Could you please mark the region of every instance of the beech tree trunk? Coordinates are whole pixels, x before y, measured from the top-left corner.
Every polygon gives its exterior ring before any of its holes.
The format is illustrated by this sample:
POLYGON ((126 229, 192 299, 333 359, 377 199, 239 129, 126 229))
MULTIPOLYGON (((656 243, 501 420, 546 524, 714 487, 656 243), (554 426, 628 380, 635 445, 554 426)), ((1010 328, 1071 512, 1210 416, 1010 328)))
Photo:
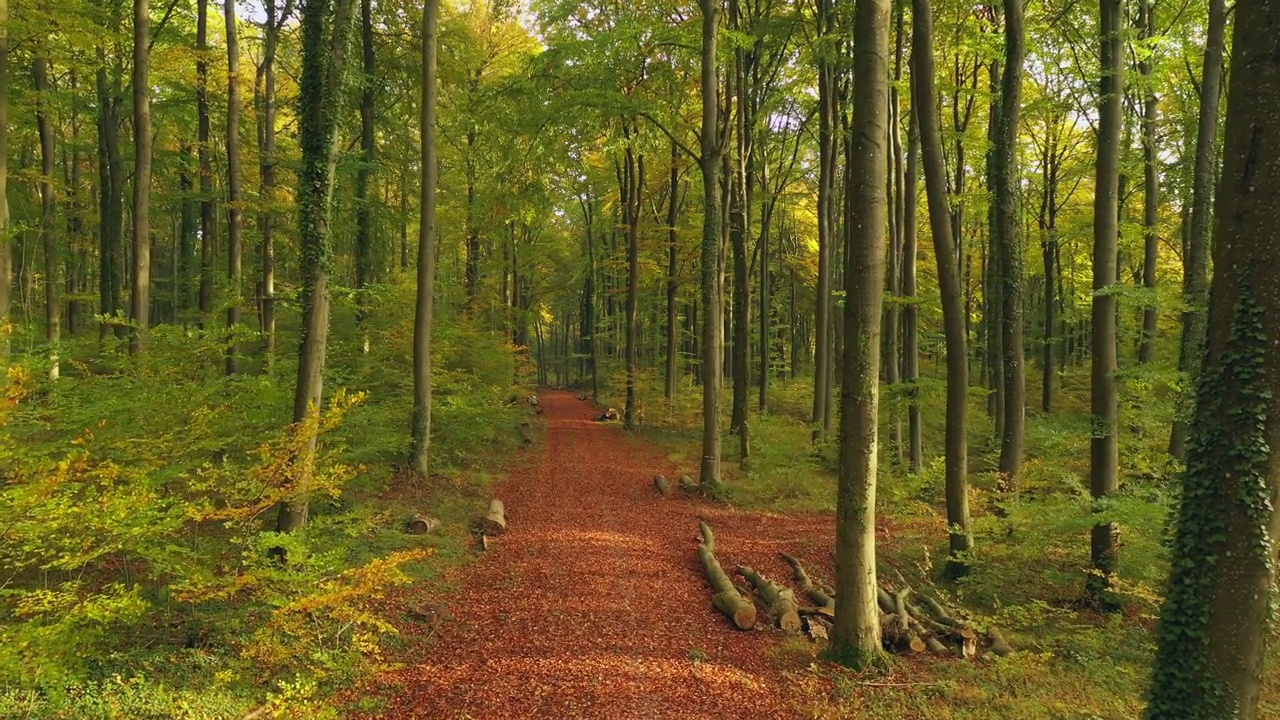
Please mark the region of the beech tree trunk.
POLYGON ((1213 241, 1214 276, 1209 304, 1209 329, 1192 420, 1167 598, 1160 625, 1148 718, 1260 718, 1261 675, 1275 589, 1275 539, 1280 536, 1276 499, 1280 494, 1280 458, 1272 450, 1280 445, 1280 397, 1271 391, 1280 375, 1280 358, 1274 348, 1280 333, 1280 279, 1274 270, 1280 262, 1280 88, 1280 4, 1275 0, 1242 0, 1235 5, 1232 63, 1242 71, 1231 73, 1228 88, 1223 171, 1217 194, 1213 241))
POLYGON ((673 142, 671 147, 669 191, 667 218, 667 268, 666 291, 666 357, 665 398, 671 402, 675 397, 678 366, 677 335, 677 313, 676 308, 678 288, 678 246, 677 224, 679 208, 679 189, 678 146, 673 142))
POLYGON ((723 367, 720 361, 723 351, 720 264, 721 221, 720 168, 724 145, 719 126, 717 55, 718 0, 699 0, 702 17, 701 74, 702 125, 700 130, 701 150, 699 161, 703 181, 704 211, 701 247, 702 338, 703 432, 699 480, 704 487, 718 488, 720 480, 720 401, 723 379, 723 367))
MULTIPOLYGON (((60 315, 57 295, 59 268, 59 260, 54 237, 54 153, 52 129, 49 118, 49 106, 48 59, 38 56, 34 61, 33 72, 36 95, 36 117, 41 157, 41 176, 40 180, 41 212, 40 234, 44 263, 44 293, 46 341, 49 345, 49 359, 48 376, 52 381, 59 378, 59 357, 58 352, 60 315)), ((0 249, 0 253, 8 253, 7 245, 0 249)), ((5 321, 0 315, 0 325, 5 321)), ((5 200, 0 194, 0 202, 5 200)))
POLYGON ((993 121, 997 123, 997 141, 992 153, 996 163, 994 170, 995 232, 994 244, 999 258, 1002 368, 1004 409, 999 468, 1003 481, 1011 487, 1017 487, 1022 462, 1026 396, 1023 336, 1023 286, 1026 278, 1022 239, 1018 231, 1017 201, 1019 177, 1017 158, 1018 121, 1020 110, 1023 56, 1025 52, 1022 0, 1004 0, 1005 59, 1002 71, 999 115, 993 121))
MULTIPOLYGON (((918 255, 917 208, 919 126, 913 99, 909 115, 909 122, 905 176, 903 238, 903 277, 902 290, 906 305, 904 312, 903 350, 904 382, 908 385, 908 423, 909 471, 914 474, 921 473, 923 464, 922 421, 919 394, 918 308, 916 301, 918 290, 917 277, 918 255)), ((967 350, 959 355, 966 357, 967 372, 967 350)))
MULTIPOLYGON (((1157 150, 1157 139, 1158 101, 1152 81, 1152 64, 1149 56, 1143 56, 1138 63, 1139 72, 1143 78, 1144 92, 1142 126, 1142 140, 1144 164, 1144 242, 1143 285, 1147 292, 1143 310, 1142 335, 1138 359, 1139 363, 1150 363, 1154 356, 1154 345, 1158 319, 1155 295, 1155 279, 1159 241, 1157 224, 1158 220, 1159 185, 1157 150)), ((1155 15, 1151 0, 1140 0, 1138 21, 1141 38, 1149 43, 1155 36, 1155 15)))
MULTIPOLYGON (((1226 20, 1226 0, 1209 0, 1209 12, 1200 90, 1200 98, 1192 186, 1189 231, 1183 255, 1183 297, 1185 308, 1182 314, 1182 334, 1179 356, 1179 370, 1194 379, 1197 373, 1207 328, 1209 275, 1208 270, 1209 235, 1214 191, 1219 160, 1216 151, 1219 116, 1219 98, 1224 69, 1224 55, 1226 20)), ((1185 408, 1174 422, 1168 452, 1177 457, 1183 457, 1186 429, 1185 408)), ((1188 392, 1184 404, 1190 405, 1188 392)))
POLYGON ((623 128, 629 142, 625 152, 625 162, 622 178, 624 188, 623 197, 625 222, 627 227, 627 255, 628 277, 625 315, 626 327, 626 399, 624 415, 625 427, 630 430, 636 429, 636 399, 638 330, 637 323, 638 288, 639 280, 638 259, 639 229, 642 210, 642 198, 644 183, 644 155, 636 154, 633 147, 633 131, 623 128))
POLYGON ((855 7, 853 49, 853 118, 850 130, 850 180, 845 199, 845 335, 841 400, 839 489, 837 504, 836 580, 836 615, 831 642, 832 655, 853 668, 883 664, 877 593, 875 542, 875 506, 878 442, 877 435, 879 388, 880 336, 885 277, 884 229, 887 221, 886 196, 886 143, 888 136, 889 0, 858 0, 855 7))
POLYGON ((226 142, 228 177, 227 232, 228 268, 228 288, 227 323, 230 339, 228 344, 225 369, 228 376, 239 371, 238 345, 235 339, 236 326, 240 323, 242 295, 242 230, 243 204, 241 159, 239 132, 240 117, 239 70, 239 55, 237 25, 234 0, 224 0, 228 67, 228 84, 226 142))
POLYGON ((133 99, 133 115, 135 150, 133 217, 133 245, 131 319, 136 325, 130 339, 130 351, 135 354, 143 348, 145 336, 150 326, 150 197, 152 150, 152 139, 150 123, 149 47, 150 41, 149 0, 134 0, 133 99))
MULTIPOLYGON (((1123 79, 1122 20, 1120 0, 1100 0, 1102 72, 1099 101, 1098 148, 1095 188, 1093 265, 1091 410, 1093 417, 1093 435, 1091 443, 1091 495, 1096 500, 1104 499, 1116 491, 1118 483, 1118 413, 1116 375, 1116 297, 1108 291, 1116 281, 1120 150, 1122 117, 1123 79)), ((1111 521, 1094 525, 1091 537, 1091 557, 1093 566, 1101 575, 1091 576, 1090 587, 1097 595, 1109 585, 1107 578, 1115 567, 1117 547, 1116 526, 1111 521)))
POLYGON ((967 427, 968 377, 969 372, 963 291, 947 201, 943 147, 935 102, 932 13, 930 0, 913 0, 912 86, 914 115, 918 125, 930 222, 942 304, 947 374, 946 428, 945 433, 945 488, 951 557, 949 561, 949 574, 963 575, 967 567, 967 555, 973 548, 968 504, 967 427))
POLYGON ((262 201, 263 208, 261 261, 262 267, 262 292, 261 329, 264 335, 264 348, 265 362, 270 365, 275 350, 275 251, 274 247, 276 168, 276 96, 275 63, 280 27, 289 14, 292 2, 287 0, 281 18, 277 19, 275 0, 265 0, 266 22, 263 60, 263 79, 261 173, 262 201))
POLYGON ((438 161, 436 145, 439 12, 439 0, 425 0, 423 12, 423 43, 422 58, 423 78, 420 114, 421 156, 422 176, 420 186, 419 235, 414 343, 414 403, 411 438, 411 466, 423 478, 428 477, 432 392, 431 338, 435 272, 436 216, 438 173, 438 161))
POLYGON ((0 359, 4 359, 9 352, 11 331, 9 326, 11 277, 12 273, 12 248, 7 240, 9 220, 9 211, 7 191, 8 177, 8 127, 9 105, 8 99, 9 67, 9 42, 8 35, 9 21, 8 0, 0 0, 0 359))
MULTIPOLYGON (((293 417, 295 423, 300 425, 320 413, 329 324, 330 299, 328 286, 331 237, 330 220, 335 166, 337 162, 336 114, 330 111, 338 102, 351 22, 351 0, 312 0, 303 5, 301 16, 302 54, 302 73, 300 81, 299 130, 302 158, 298 196, 302 258, 302 303, 303 317, 293 417)), ((280 505, 277 530, 285 533, 305 525, 307 518, 307 482, 313 470, 316 436, 312 431, 300 457, 294 460, 303 468, 300 494, 280 505)))
POLYGON ((372 281, 373 269, 373 220, 370 182, 375 160, 375 146, 374 123, 376 72, 371 0, 360 0, 360 13, 362 56, 362 75, 360 105, 361 133, 361 154, 356 180, 356 207, 355 272, 357 320, 362 335, 361 350, 367 354, 369 350, 368 332, 365 326, 368 310, 368 299, 365 292, 372 281))
POLYGON ((196 40, 197 62, 197 85, 196 90, 198 125, 198 153, 200 184, 200 281, 198 301, 202 327, 206 328, 213 311, 213 288, 214 240, 215 225, 213 197, 213 174, 210 145, 211 135, 208 94, 208 0, 197 0, 197 36, 196 40))
MULTIPOLYGON (((825 52, 818 55, 819 131, 819 177, 817 203, 818 227, 818 270, 815 305, 814 387, 812 420, 815 440, 823 437, 829 429, 828 419, 831 415, 828 406, 831 369, 830 359, 831 337, 831 264, 833 257, 834 236, 833 207, 836 166, 836 149, 834 140, 835 106, 835 76, 831 58, 825 52)), ((834 31, 835 18, 832 0, 817 0, 817 33, 825 42, 834 31)))

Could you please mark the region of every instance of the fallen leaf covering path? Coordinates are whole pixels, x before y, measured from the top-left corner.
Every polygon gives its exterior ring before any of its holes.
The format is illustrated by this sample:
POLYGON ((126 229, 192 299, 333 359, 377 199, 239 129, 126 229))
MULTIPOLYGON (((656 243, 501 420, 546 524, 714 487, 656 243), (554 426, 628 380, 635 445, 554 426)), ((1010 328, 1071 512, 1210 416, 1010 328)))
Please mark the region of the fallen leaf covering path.
MULTIPOLYGON (((507 505, 509 529, 464 578, 460 590, 446 601, 452 619, 441 628, 439 640, 419 663, 384 679, 392 699, 381 717, 488 720, 527 718, 694 719, 738 720, 798 717, 782 664, 768 652, 778 637, 766 631, 737 632, 714 610, 696 558, 697 521, 709 508, 685 499, 661 499, 653 492, 652 475, 676 470, 664 452, 628 435, 615 424, 595 422, 596 408, 566 392, 547 392, 540 397, 549 429, 541 456, 526 455, 494 493, 507 505)), ((731 568, 732 533, 718 535, 722 560, 731 568)), ((786 543, 759 543, 760 561, 786 543)))

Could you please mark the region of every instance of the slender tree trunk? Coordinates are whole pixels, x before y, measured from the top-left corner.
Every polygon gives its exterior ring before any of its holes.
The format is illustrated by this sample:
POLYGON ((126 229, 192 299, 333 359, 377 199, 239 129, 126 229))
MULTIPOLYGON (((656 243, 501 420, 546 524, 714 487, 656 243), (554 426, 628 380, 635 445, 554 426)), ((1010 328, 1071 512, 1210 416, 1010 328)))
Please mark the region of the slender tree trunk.
POLYGON ((422 177, 420 191, 420 212, 414 347, 414 401, 411 460, 413 468, 423 478, 427 477, 431 423, 431 340, 435 271, 436 215, 438 172, 438 161, 436 148, 438 77, 437 64, 439 25, 439 0, 425 0, 423 14, 423 47, 422 56, 423 78, 420 117, 422 177))
POLYGON ((478 294, 480 239, 475 217, 476 195, 475 147, 477 138, 477 130, 472 126, 466 134, 465 168, 467 205, 466 206, 466 235, 465 282, 467 303, 468 307, 474 302, 478 294))
POLYGON ((669 200, 667 216, 667 271, 666 294, 666 358, 665 399, 672 402, 675 398, 678 367, 677 338, 677 314, 676 307, 678 291, 678 244, 677 226, 679 207, 679 175, 678 162, 679 158, 677 145, 673 142, 671 148, 669 191, 669 200))
POLYGON ((373 267, 373 220, 370 182, 375 160, 375 145, 374 126, 376 70, 371 0, 360 0, 360 13, 362 56, 362 86, 360 102, 361 134, 361 157, 356 179, 356 208, 355 275, 357 307, 357 323, 360 328, 362 353, 369 353, 369 335, 366 327, 368 310, 367 288, 372 281, 373 267))
POLYGON ((7 193, 8 173, 8 139, 9 95, 8 91, 9 77, 9 19, 8 0, 0 0, 0 360, 5 359, 9 352, 11 331, 10 324, 10 290, 12 279, 12 249, 8 241, 9 210, 7 193))
MULTIPOLYGON (((49 117, 49 106, 48 59, 38 56, 33 62, 33 77, 36 94, 36 118, 41 158, 41 176, 40 180, 41 212, 40 234, 44 263, 44 292, 46 341, 49 345, 49 361, 48 376, 50 380, 57 380, 59 376, 58 348, 60 315, 57 294, 59 266, 54 234, 54 191, 53 187, 54 157, 53 135, 49 117)), ((9 252, 7 246, 1 252, 9 252)))
MULTIPOLYGON (((100 315, 113 317, 119 309, 122 230, 123 190, 124 180, 119 147, 119 115, 118 84, 109 81, 105 51, 101 46, 98 50, 99 68, 96 75, 96 88, 98 99, 98 140, 100 197, 99 226, 100 245, 99 252, 99 279, 100 315)), ((103 341, 112 330, 111 323, 103 322, 99 329, 99 340, 103 341)))
MULTIPOLYGON (((299 108, 299 137, 302 153, 298 199, 302 261, 302 330, 293 417, 299 428, 317 420, 320 410, 329 325, 329 261, 331 241, 330 221, 335 167, 338 157, 335 107, 339 96, 351 21, 351 0, 320 0, 310 0, 303 5, 301 17, 302 55, 299 108)), ((309 428, 306 444, 296 462, 302 467, 299 494, 281 505, 276 530, 286 532, 300 528, 307 522, 307 490, 314 467, 316 428, 309 428)))
POLYGON ((701 92, 702 114, 700 167, 703 179, 704 211, 701 250, 701 285, 703 312, 702 343, 703 423, 702 454, 700 465, 700 482, 709 488, 718 489, 720 481, 721 443, 719 422, 722 381, 722 339, 720 258, 721 230, 720 165, 723 148, 719 125, 717 58, 718 0, 699 0, 702 18, 701 73, 701 92))
POLYGON ((197 85, 196 90, 198 125, 198 150, 201 205, 200 238, 200 280, 198 302, 201 319, 201 327, 206 327, 213 312, 214 236, 215 226, 213 196, 213 170, 211 166, 211 128, 208 97, 208 76, 209 60, 207 4, 209 0, 197 0, 197 36, 196 40, 197 62, 197 85))
MULTIPOLYGON (((265 43, 263 57, 263 128, 261 158, 261 181, 263 210, 261 259, 262 271, 262 312, 261 323, 264 336, 264 353, 266 365, 270 366, 275 351, 275 258, 274 235, 276 219, 276 95, 275 62, 281 20, 277 20, 275 0, 264 0, 266 14, 265 43)), ((285 12, 286 17, 291 5, 291 0, 286 0, 285 12)))
MULTIPOLYGON (((1093 435, 1091 443, 1091 495, 1096 500, 1105 499, 1116 491, 1118 483, 1118 414, 1116 377, 1116 297, 1107 291, 1116 283, 1120 146, 1122 118, 1123 68, 1121 13, 1121 0, 1100 0, 1102 73, 1101 80, 1094 213, 1092 332, 1092 375, 1091 408, 1093 419, 1093 435)), ((1102 522, 1093 527, 1091 541, 1091 560, 1099 575, 1091 576, 1090 587, 1098 595, 1109 586, 1109 576, 1116 566, 1117 536, 1115 522, 1102 522)))
POLYGON ((130 352, 137 353, 143 348, 145 336, 150 326, 150 261, 151 249, 150 226, 150 197, 152 150, 152 139, 150 123, 149 45, 150 41, 149 0, 134 0, 133 111, 135 154, 133 217, 133 245, 131 319, 136 326, 130 339, 130 352))
MULTIPOLYGON (((1182 314, 1183 328, 1179 357, 1179 369, 1193 379, 1196 375, 1207 328, 1209 275, 1208 270, 1209 232, 1213 209, 1212 204, 1218 163, 1216 145, 1219 117, 1219 100, 1224 68, 1224 55, 1226 20, 1226 0, 1209 0, 1209 13, 1202 74, 1192 187, 1190 223, 1183 264, 1183 296, 1185 308, 1182 314)), ((1183 457, 1186 428, 1185 407, 1173 425, 1168 452, 1177 457, 1183 457)), ((1183 405, 1190 405, 1190 398, 1186 397, 1183 405)))
MULTIPOLYGON (((901 81, 905 45, 904 2, 896 2, 894 9, 894 56, 893 81, 889 88, 888 122, 889 126, 889 170, 887 184, 889 203, 888 291, 890 298, 884 317, 884 334, 882 370, 892 398, 896 398, 901 389, 901 346, 900 348, 903 239, 905 218, 904 189, 905 181, 904 155, 900 131, 900 118, 901 106, 898 87, 901 81)), ((896 461, 901 464, 906 453, 901 415, 897 401, 890 404, 890 446, 896 461)))
POLYGON ((831 640, 831 655, 850 666, 861 667, 884 664, 877 598, 875 535, 880 342, 885 274, 884 231, 887 220, 886 196, 886 143, 888 136, 889 0, 858 0, 855 7, 853 47, 853 121, 850 134, 850 183, 846 190, 845 236, 846 242, 843 380, 841 393, 839 486, 837 506, 836 587, 837 614, 831 640))
POLYGON ((1026 401, 1023 332, 1023 287, 1025 280, 1025 266, 1022 239, 1018 232, 1017 199, 1020 176, 1017 165, 1018 120, 1021 101, 1022 65, 1025 52, 1022 0, 1004 0, 1005 59, 1001 81, 1000 110, 997 121, 997 141, 993 154, 996 163, 994 196, 996 220, 993 227, 997 233, 993 243, 999 258, 1002 360, 1004 416, 999 467, 1001 479, 1009 488, 1017 488, 1022 460, 1026 401))
POLYGON ((228 344, 225 370, 228 375, 238 372, 238 344, 235 339, 236 327, 240 324, 242 295, 242 230, 243 202, 239 128, 240 123, 239 56, 237 25, 234 0, 224 0, 228 67, 228 93, 226 143, 229 199, 227 210, 228 288, 230 296, 228 300, 227 321, 230 338, 228 344))
POLYGON ((1213 240, 1214 275, 1209 306, 1209 330, 1193 416, 1166 603, 1162 613, 1148 718, 1263 718, 1258 705, 1275 588, 1275 538, 1280 537, 1276 499, 1280 492, 1280 458, 1272 450, 1280 445, 1280 397, 1273 392, 1280 369, 1275 343, 1280 336, 1280 282, 1275 270, 1280 261, 1280 134, 1280 4, 1275 0, 1243 0, 1236 4, 1232 63, 1243 71, 1231 73, 1228 88, 1223 174, 1218 190, 1213 240))
POLYGON ((639 227, 643 208, 642 201, 645 168, 643 154, 636 154, 631 143, 635 141, 628 130, 628 145, 626 151, 624 176, 625 192, 624 197, 627 234, 628 281, 626 303, 626 397, 624 420, 627 429, 633 430, 637 428, 636 419, 637 348, 638 344, 637 315, 639 274, 638 265, 639 227))
MULTIPOLYGON (((1158 220, 1159 185, 1156 139, 1158 115, 1158 101, 1152 81, 1152 65, 1149 57, 1144 56, 1139 63, 1139 71, 1144 80, 1142 135, 1144 165, 1144 246, 1143 283, 1147 293, 1143 311, 1142 338, 1138 359, 1139 363, 1150 363, 1154 356, 1154 345, 1158 319, 1155 295, 1155 279, 1159 241, 1157 224, 1158 220)), ((1155 35, 1155 19, 1151 0, 1140 0, 1139 9, 1140 32, 1145 40, 1150 41, 1155 35)))
MULTIPOLYGON (((903 281, 902 290, 905 301, 903 344, 904 366, 904 380, 909 388, 908 405, 909 469, 914 474, 921 473, 923 465, 922 421, 919 394, 918 308, 916 301, 918 291, 917 278, 918 253, 917 248, 917 207, 919 126, 913 99, 910 112, 904 185, 903 240, 903 281)), ((960 353, 965 358, 967 371, 967 353, 960 353)))
POLYGON ((194 181, 189 169, 189 164, 193 158, 191 146, 183 140, 179 149, 181 160, 179 175, 179 188, 181 196, 181 203, 178 236, 176 280, 177 284, 174 302, 174 313, 175 319, 191 305, 191 295, 189 291, 192 281, 193 240, 196 232, 192 198, 194 194, 194 181))
MULTIPOLYGON (((833 203, 836 166, 836 149, 834 140, 835 104, 835 78, 831 60, 823 52, 818 59, 819 124, 819 179, 817 203, 818 241, 818 272, 815 305, 815 325, 816 345, 814 353, 814 391, 812 421, 815 440, 825 436, 826 420, 830 415, 828 406, 830 381, 832 370, 829 360, 831 344, 831 266, 834 242, 833 203)), ((818 37, 827 39, 834 30, 834 11, 831 0, 817 0, 818 37)))
POLYGON ((955 245, 949 221, 942 139, 935 104, 932 14, 930 0, 913 0, 912 90, 915 119, 918 123, 931 231, 933 237, 943 314, 947 375, 946 427, 945 434, 945 489, 951 554, 948 570, 952 576, 964 575, 968 566, 968 554, 972 549, 968 500, 967 431, 968 356, 963 292, 955 245))
MULTIPOLYGON (((83 208, 81 168, 79 102, 77 73, 72 69, 69 84, 74 98, 71 103, 70 124, 69 194, 68 231, 68 268, 66 289, 69 296, 67 307, 67 334, 73 335, 82 327, 83 302, 73 297, 84 292, 84 284, 87 262, 87 252, 83 240, 83 208)), ((0 226, 0 235, 4 232, 0 226)))

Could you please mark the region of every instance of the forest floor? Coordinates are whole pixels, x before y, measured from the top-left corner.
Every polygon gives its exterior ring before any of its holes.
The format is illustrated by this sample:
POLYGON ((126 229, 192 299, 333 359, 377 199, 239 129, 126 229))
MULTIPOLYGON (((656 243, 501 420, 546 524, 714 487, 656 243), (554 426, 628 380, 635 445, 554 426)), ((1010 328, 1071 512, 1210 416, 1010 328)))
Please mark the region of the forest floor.
POLYGON ((726 569, 745 563, 781 581, 791 574, 778 552, 797 554, 820 577, 831 579, 834 522, 830 515, 789 516, 743 512, 686 498, 663 499, 653 491, 652 475, 662 473, 674 479, 676 468, 663 449, 626 434, 617 423, 595 422, 599 410, 568 392, 554 391, 540 396, 547 426, 544 441, 530 448, 493 492, 505 503, 510 527, 462 577, 455 591, 434 599, 443 605, 442 623, 409 628, 405 666, 376 680, 358 704, 370 718, 773 718, 802 716, 801 705, 830 690, 804 652, 788 652, 780 634, 764 630, 737 632, 715 611, 697 559, 698 519, 706 519, 717 534, 717 552, 726 569))

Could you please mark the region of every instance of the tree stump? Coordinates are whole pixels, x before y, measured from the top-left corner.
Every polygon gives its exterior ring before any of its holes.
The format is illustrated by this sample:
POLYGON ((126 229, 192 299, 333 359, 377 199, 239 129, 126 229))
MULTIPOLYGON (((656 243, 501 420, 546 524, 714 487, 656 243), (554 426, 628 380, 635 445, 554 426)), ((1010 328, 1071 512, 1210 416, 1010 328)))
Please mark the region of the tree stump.
POLYGON ((506 532, 507 526, 507 522, 505 514, 505 509, 502 501, 495 498, 491 500, 487 511, 482 521, 483 528, 485 535, 500 535, 506 532))
POLYGON ((668 480, 663 475, 659 474, 654 476, 653 481, 656 492, 665 498, 671 494, 672 487, 668 480))
POLYGON ((418 535, 428 534, 434 531, 439 525, 439 520, 433 517, 422 515, 415 515, 407 522, 406 527, 407 532, 411 534, 418 535))
POLYGON ((678 480, 678 486, 681 491, 687 494, 694 494, 698 492, 700 488, 698 484, 693 481, 688 475, 682 475, 678 480))

